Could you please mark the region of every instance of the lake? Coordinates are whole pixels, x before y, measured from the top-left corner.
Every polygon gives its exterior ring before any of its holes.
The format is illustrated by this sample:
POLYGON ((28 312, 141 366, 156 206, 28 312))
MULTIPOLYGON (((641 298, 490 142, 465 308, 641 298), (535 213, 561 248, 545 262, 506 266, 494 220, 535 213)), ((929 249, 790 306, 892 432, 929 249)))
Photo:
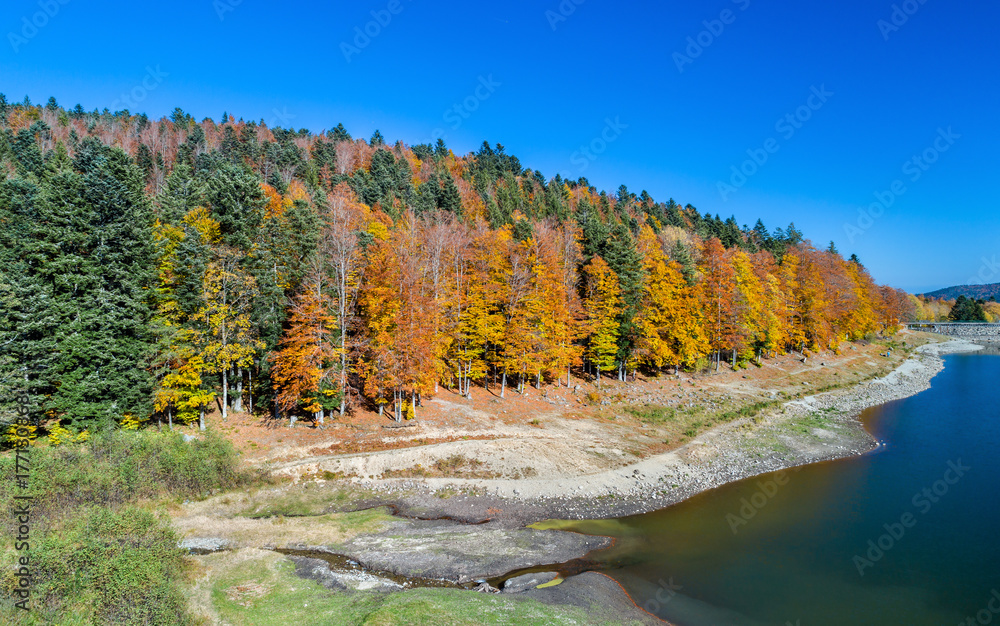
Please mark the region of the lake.
POLYGON ((755 477, 705 492, 669 508, 627 518, 566 523, 562 528, 619 538, 612 549, 588 555, 602 571, 620 582, 640 606, 679 626, 768 624, 806 626, 857 624, 888 625, 935 625, 1000 623, 1000 492, 1000 454, 1000 412, 997 402, 1000 385, 1000 355, 947 355, 945 370, 932 380, 932 388, 915 396, 868 410, 861 417, 868 430, 884 445, 870 454, 755 477))

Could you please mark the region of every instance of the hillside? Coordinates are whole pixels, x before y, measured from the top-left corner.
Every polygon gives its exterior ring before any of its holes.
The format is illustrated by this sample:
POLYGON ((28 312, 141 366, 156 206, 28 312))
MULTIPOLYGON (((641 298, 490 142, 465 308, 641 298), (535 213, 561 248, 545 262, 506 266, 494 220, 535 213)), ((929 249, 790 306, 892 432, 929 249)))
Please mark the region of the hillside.
POLYGON ((1000 283, 992 283, 994 284, 971 285, 962 285, 947 287, 932 292, 921 294, 927 298, 937 298, 945 300, 954 300, 963 295, 978 300, 989 300, 990 297, 1000 299, 1000 283))
POLYGON ((634 379, 637 373, 719 370, 721 360, 739 369, 788 352, 836 348, 842 340, 895 332, 899 320, 913 317, 907 293, 875 283, 863 266, 829 249, 816 249, 793 224, 769 231, 759 219, 752 228, 668 199, 664 202, 621 186, 613 193, 526 167, 499 144, 458 156, 445 145, 390 143, 377 130, 368 141, 355 138, 341 125, 320 134, 223 117, 198 121, 180 109, 158 121, 141 114, 61 108, 56 101, 11 104, 0 94, 0 417, 15 415, 13 381, 25 388, 30 418, 50 434, 66 430, 77 438, 111 420, 130 430, 146 424, 201 424, 211 408, 272 418, 327 420, 369 410, 383 419, 411 419, 446 388, 465 397, 571 385, 571 380, 634 379))

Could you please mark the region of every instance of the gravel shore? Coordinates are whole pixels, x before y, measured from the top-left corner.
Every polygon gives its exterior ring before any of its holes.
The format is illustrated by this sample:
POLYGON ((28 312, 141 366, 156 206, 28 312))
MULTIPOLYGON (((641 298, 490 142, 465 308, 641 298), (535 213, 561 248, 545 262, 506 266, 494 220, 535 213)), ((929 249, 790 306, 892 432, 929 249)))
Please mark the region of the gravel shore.
POLYGON ((796 466, 866 453, 879 445, 863 427, 859 418, 864 409, 914 395, 930 387, 930 380, 944 368, 943 355, 983 349, 979 344, 957 339, 919 347, 898 368, 886 376, 850 387, 790 401, 774 412, 754 419, 742 419, 717 427, 675 450, 617 469, 590 475, 524 479, 460 479, 438 478, 361 481, 361 485, 375 491, 376 497, 352 504, 351 509, 393 504, 400 515, 424 518, 446 517, 465 522, 482 522, 488 519, 507 527, 517 527, 543 519, 590 519, 627 516, 663 508, 703 491, 741 479, 796 466), (788 428, 798 419, 822 415, 825 425, 805 431, 788 428), (464 495, 440 496, 449 490, 456 490, 464 495))
MULTIPOLYGON (((407 577, 432 577, 460 583, 530 568, 577 559, 607 543, 607 539, 553 531, 528 530, 524 525, 544 519, 587 519, 619 517, 663 508, 722 484, 781 469, 866 453, 881 445, 862 427, 861 414, 865 409, 914 395, 930 387, 930 380, 943 369, 945 354, 981 350, 982 346, 963 340, 953 340, 919 347, 889 375, 847 388, 790 400, 769 414, 728 423, 703 434, 677 450, 651 457, 628 466, 591 475, 525 479, 439 479, 359 481, 373 497, 343 505, 342 511, 388 506, 402 519, 378 534, 360 536, 343 545, 311 549, 343 555, 365 568, 407 577)), ((622 588, 603 575, 587 572, 569 577, 558 586, 504 595, 517 602, 529 600, 584 607, 596 623, 663 623, 633 604, 622 588)), ((300 576, 322 579, 334 588, 374 583, 350 580, 315 559, 304 559, 296 569, 300 576)))

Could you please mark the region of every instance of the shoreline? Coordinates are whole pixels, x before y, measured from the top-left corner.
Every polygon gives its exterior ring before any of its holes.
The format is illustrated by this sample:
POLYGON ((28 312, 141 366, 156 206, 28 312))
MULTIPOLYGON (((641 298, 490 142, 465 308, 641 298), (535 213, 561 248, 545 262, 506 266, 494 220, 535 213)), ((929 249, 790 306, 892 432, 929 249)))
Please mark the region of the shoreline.
MULTIPOLYGON (((403 591, 398 581, 428 579, 447 581, 465 589, 440 590, 444 593, 467 594, 471 581, 488 578, 497 585, 526 572, 557 571, 560 565, 585 561, 588 554, 608 546, 613 539, 527 526, 548 519, 580 520, 622 517, 662 509, 720 485, 796 466, 866 454, 880 445, 862 425, 863 410, 915 395, 929 388, 932 380, 944 367, 943 355, 983 350, 983 345, 965 340, 943 338, 913 349, 901 363, 885 375, 826 392, 788 400, 755 417, 742 418, 711 428, 674 451, 656 454, 624 466, 583 475, 560 474, 553 478, 358 478, 309 481, 266 491, 262 499, 310 497, 317 507, 312 516, 385 508, 391 520, 346 538, 321 527, 298 531, 261 520, 234 521, 247 502, 207 502, 185 504, 182 534, 204 535, 210 527, 236 551, 234 558, 303 550, 349 560, 357 571, 313 558, 295 561, 295 577, 316 579, 339 594, 342 590, 372 593, 371 584, 385 591, 403 591), (335 503, 329 494, 339 493, 335 503)), ((615 580, 602 573, 588 570, 578 573, 567 572, 556 586, 526 588, 496 596, 501 603, 539 602, 555 611, 583 609, 590 618, 584 623, 669 623, 645 611, 615 580)))
POLYGON ((929 388, 931 379, 944 368, 943 355, 983 350, 984 345, 962 339, 953 339, 917 347, 912 354, 888 375, 848 387, 792 400, 758 418, 743 418, 712 428, 678 449, 653 456, 619 468, 589 475, 544 479, 474 479, 452 478, 391 479, 353 479, 355 485, 375 493, 349 510, 392 505, 400 516, 419 518, 446 518, 467 523, 497 522, 505 527, 520 527, 546 519, 596 519, 628 516, 661 509, 722 485, 782 469, 865 454, 877 448, 879 444, 865 429, 860 419, 863 410, 912 396, 929 388), (822 414, 825 424, 809 433, 789 432, 786 427, 793 419, 822 414), (440 496, 450 490, 472 491, 475 495, 440 496))

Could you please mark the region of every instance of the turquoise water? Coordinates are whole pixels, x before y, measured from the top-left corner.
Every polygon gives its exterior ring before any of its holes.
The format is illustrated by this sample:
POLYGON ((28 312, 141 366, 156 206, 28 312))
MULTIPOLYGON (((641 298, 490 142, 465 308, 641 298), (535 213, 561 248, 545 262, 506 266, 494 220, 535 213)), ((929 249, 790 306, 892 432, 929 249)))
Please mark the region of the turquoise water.
POLYGON ((887 445, 868 455, 765 475, 720 487, 667 509, 617 520, 576 523, 570 529, 619 537, 614 549, 589 555, 605 573, 620 581, 639 606, 679 626, 771 624, 805 626, 857 624, 900 625, 1000 624, 1000 454, 1000 410, 997 403, 1000 384, 1000 355, 948 355, 945 370, 932 380, 932 388, 916 396, 869 410, 862 416, 868 430, 887 445))

